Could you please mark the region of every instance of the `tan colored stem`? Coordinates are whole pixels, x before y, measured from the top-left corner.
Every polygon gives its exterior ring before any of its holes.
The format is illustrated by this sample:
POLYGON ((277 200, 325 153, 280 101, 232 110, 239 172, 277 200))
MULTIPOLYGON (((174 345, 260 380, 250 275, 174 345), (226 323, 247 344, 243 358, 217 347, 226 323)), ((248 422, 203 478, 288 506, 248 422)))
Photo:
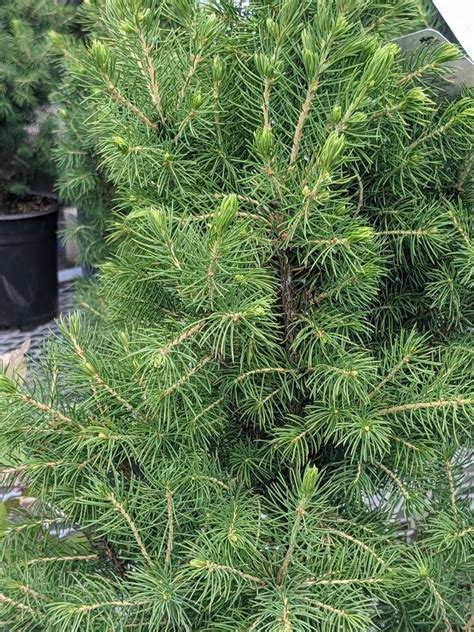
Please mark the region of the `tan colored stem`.
POLYGON ((157 125, 150 120, 140 109, 122 95, 119 91, 114 85, 110 78, 105 77, 106 86, 110 93, 113 100, 121 105, 127 109, 131 112, 145 125, 152 131, 156 131, 157 125))
POLYGON ((210 571, 219 570, 233 574, 240 577, 246 581, 247 581, 263 586, 267 583, 260 578, 246 573, 232 567, 226 565, 218 564, 208 560, 206 560, 206 564, 205 568, 210 571))
POLYGON ((139 31, 138 37, 146 63, 146 67, 150 89, 150 96, 162 121, 164 121, 164 118, 162 108, 162 101, 158 83, 151 53, 153 49, 147 45, 143 32, 139 31))
POLYGON ((400 360, 381 381, 374 388, 369 394, 369 398, 373 397, 374 394, 384 387, 387 383, 391 381, 396 374, 401 369, 410 362, 411 356, 407 355, 400 360))
POLYGON ((98 560, 99 556, 95 554, 91 554, 89 555, 64 556, 52 557, 43 557, 30 559, 25 563, 28 565, 40 564, 52 562, 59 562, 82 561, 89 561, 98 560))
POLYGON ((171 564, 171 557, 173 548, 174 528, 174 519, 173 496, 171 490, 167 489, 165 493, 167 505, 167 524, 168 532, 166 553, 165 560, 165 567, 169 568, 171 564))
POLYGON ((387 408, 380 411, 383 415, 395 414, 402 412, 425 409, 432 409, 448 407, 456 407, 474 404, 474 399, 464 399, 446 400, 440 399, 440 400, 428 402, 422 402, 400 405, 387 408))
POLYGON ((197 373, 207 364, 212 360, 212 356, 207 356, 198 362, 195 367, 176 382, 169 387, 163 392, 162 397, 167 397, 186 383, 192 377, 197 373))
POLYGON ((290 158, 290 167, 293 167, 297 160, 301 145, 303 136, 303 130, 311 109, 312 104, 318 88, 318 81, 314 81, 308 88, 304 102, 299 116, 294 135, 290 158))
POLYGON ((30 607, 20 602, 16 601, 1 593, 0 594, 0 602, 7 605, 12 606, 20 610, 27 612, 32 615, 36 617, 35 611, 30 607))
POLYGON ((131 517, 125 509, 122 503, 111 493, 106 497, 111 503, 113 507, 123 518, 127 524, 130 529, 137 544, 143 556, 150 566, 152 563, 152 561, 141 538, 138 530, 134 522, 131 517))
POLYGON ((393 471, 392 471, 383 464, 379 462, 374 463, 390 478, 395 482, 405 500, 410 500, 410 495, 408 491, 404 486, 402 482, 393 471))
POLYGON ((386 567, 386 563, 376 552, 371 549, 368 545, 347 533, 336 529, 330 529, 330 532, 351 542, 357 546, 361 548, 367 552, 383 566, 386 567))
POLYGON ((271 125, 270 108, 271 81, 271 80, 266 77, 264 81, 263 100, 262 108, 264 120, 264 129, 271 131, 272 127, 271 125))
POLYGON ((451 464, 448 459, 445 463, 445 468, 447 476, 450 493, 450 501, 452 509, 455 515, 457 515, 456 494, 451 464))

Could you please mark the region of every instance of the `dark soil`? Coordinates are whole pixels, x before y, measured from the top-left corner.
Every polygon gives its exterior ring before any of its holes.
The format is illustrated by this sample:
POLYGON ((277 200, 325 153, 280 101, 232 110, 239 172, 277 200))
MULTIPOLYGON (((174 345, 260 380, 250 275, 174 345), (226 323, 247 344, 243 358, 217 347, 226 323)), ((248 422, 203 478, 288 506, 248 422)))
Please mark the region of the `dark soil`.
POLYGON ((29 194, 20 196, 16 196, 9 194, 4 198, 0 204, 0 215, 17 215, 33 213, 39 213, 48 211, 56 202, 54 198, 29 194))

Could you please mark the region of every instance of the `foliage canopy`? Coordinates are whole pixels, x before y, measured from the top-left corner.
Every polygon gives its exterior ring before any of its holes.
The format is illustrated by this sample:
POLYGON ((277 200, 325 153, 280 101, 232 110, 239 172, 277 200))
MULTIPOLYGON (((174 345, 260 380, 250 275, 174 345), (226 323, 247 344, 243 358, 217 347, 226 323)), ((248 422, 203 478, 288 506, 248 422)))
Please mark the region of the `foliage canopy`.
MULTIPOLYGON (((2 379, 0 433, 15 458, 5 475, 26 477, 36 503, 5 529, 1 603, 9 629, 87 632, 137 630, 328 632, 460 630, 467 620, 473 526, 468 506, 460 491, 462 448, 470 444, 473 398, 469 377, 472 366, 472 239, 469 218, 473 101, 467 93, 453 100, 442 99, 432 84, 459 53, 453 45, 429 47, 407 56, 385 41, 414 24, 417 6, 409 2, 349 0, 265 0, 241 10, 228 0, 199 4, 182 0, 113 0, 84 8, 94 34, 83 50, 69 49, 70 83, 87 95, 82 122, 94 136, 93 153, 118 202, 112 237, 115 252, 101 268, 95 302, 63 323, 63 336, 51 350, 35 389, 2 379), (402 510, 413 532, 401 537, 397 515, 402 510), (51 537, 67 525, 77 530, 76 537, 51 537)), ((71 156, 68 173, 85 165, 71 156)))

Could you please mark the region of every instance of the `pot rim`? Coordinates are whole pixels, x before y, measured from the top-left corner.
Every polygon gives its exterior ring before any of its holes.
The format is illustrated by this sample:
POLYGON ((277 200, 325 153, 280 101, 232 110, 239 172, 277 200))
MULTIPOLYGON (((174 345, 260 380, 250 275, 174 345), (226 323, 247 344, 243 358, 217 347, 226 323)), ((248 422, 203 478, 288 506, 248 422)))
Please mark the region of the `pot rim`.
MULTIPOLYGON (((20 221, 49 215, 55 213, 59 212, 60 205, 59 201, 55 198, 51 198, 51 207, 44 210, 27 213, 22 213, 4 214, 0 211, 0 222, 5 221, 20 221)), ((48 196, 41 196, 44 197, 50 197, 48 196)))

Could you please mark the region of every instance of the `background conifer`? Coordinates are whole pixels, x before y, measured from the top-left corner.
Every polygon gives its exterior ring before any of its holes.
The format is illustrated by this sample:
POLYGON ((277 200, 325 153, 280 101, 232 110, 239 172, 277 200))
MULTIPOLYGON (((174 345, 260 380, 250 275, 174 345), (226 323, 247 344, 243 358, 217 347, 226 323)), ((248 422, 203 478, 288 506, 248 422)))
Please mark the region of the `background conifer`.
POLYGON ((27 183, 38 173, 45 175, 52 171, 51 139, 54 122, 48 110, 49 96, 59 79, 54 63, 53 48, 47 37, 49 29, 65 30, 69 17, 69 12, 62 2, 51 0, 0 0, 0 201, 10 193, 19 195, 27 191, 27 183))

